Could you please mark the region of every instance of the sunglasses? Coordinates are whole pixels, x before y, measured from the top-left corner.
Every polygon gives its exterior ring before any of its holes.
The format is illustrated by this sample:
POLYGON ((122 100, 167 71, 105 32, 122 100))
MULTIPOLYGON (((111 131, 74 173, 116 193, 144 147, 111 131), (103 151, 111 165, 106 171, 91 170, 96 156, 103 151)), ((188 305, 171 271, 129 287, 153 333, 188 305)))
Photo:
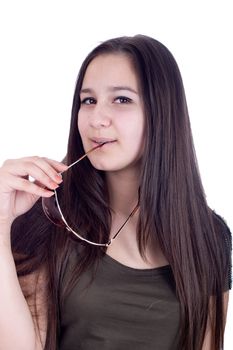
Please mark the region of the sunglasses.
MULTIPOLYGON (((130 219, 135 213, 138 209, 139 205, 137 204, 127 218, 114 235, 108 242, 104 243, 94 242, 86 238, 85 239, 85 235, 79 229, 77 233, 67 222, 64 216, 59 202, 57 190, 53 190, 55 195, 49 198, 42 197, 42 207, 44 212, 46 216, 51 222, 57 226, 65 228, 74 235, 80 240, 89 244, 96 246, 102 247, 106 247, 110 246, 130 219)), ((66 170, 60 173, 60 175, 67 171, 72 167, 77 164, 87 156, 87 155, 106 144, 108 142, 103 142, 88 151, 77 160, 68 166, 66 170)))

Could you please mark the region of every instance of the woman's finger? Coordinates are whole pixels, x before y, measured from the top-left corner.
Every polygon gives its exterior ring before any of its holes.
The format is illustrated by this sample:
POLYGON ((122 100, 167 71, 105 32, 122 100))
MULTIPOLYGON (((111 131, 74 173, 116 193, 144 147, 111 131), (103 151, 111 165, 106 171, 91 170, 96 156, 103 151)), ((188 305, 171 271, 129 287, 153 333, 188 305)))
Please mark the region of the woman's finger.
POLYGON ((25 180, 26 181, 31 182, 33 182, 28 180, 28 176, 40 182, 43 186, 53 190, 57 188, 59 183, 63 182, 62 181, 61 177, 55 179, 54 173, 55 173, 53 169, 49 166, 49 170, 48 171, 48 167, 44 166, 45 171, 39 166, 37 164, 30 161, 23 161, 14 166, 13 165, 11 166, 7 169, 10 174, 25 180), (52 178, 50 177, 53 176, 52 178))
POLYGON ((49 197, 53 195, 54 193, 53 191, 43 187, 37 185, 36 183, 32 182, 20 177, 16 177, 12 175, 10 175, 9 174, 7 183, 8 187, 10 187, 15 190, 20 191, 26 192, 40 197, 49 197))

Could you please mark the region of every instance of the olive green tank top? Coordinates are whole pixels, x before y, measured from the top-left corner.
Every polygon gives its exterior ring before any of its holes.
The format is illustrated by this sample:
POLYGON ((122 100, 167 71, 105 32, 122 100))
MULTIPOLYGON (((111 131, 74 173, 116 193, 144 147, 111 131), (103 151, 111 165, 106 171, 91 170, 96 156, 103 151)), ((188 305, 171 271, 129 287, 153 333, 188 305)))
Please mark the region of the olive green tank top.
POLYGON ((61 311, 61 333, 59 350, 122 350, 127 349, 146 350, 154 349, 164 350, 176 350, 176 337, 178 333, 180 312, 178 300, 175 293, 175 284, 172 272, 169 265, 152 269, 134 269, 121 264, 106 254, 100 261, 93 282, 91 271, 84 273, 67 298, 61 311))
MULTIPOLYGON (((180 320, 180 305, 175 292, 175 283, 171 267, 169 265, 152 269, 136 269, 125 266, 107 255, 104 255, 99 262, 94 277, 92 268, 82 274, 79 280, 65 300, 63 307, 60 311, 61 319, 60 325, 61 329, 58 350, 145 350, 177 350, 178 337, 180 320)), ((219 246, 221 250, 226 270, 226 279, 223 287, 224 291, 231 289, 232 275, 231 261, 232 239, 231 233, 228 227, 221 217, 216 214, 221 225, 219 246)), ((71 253, 69 264, 64 268, 62 280, 64 282, 77 262, 77 251, 72 257, 71 253)))

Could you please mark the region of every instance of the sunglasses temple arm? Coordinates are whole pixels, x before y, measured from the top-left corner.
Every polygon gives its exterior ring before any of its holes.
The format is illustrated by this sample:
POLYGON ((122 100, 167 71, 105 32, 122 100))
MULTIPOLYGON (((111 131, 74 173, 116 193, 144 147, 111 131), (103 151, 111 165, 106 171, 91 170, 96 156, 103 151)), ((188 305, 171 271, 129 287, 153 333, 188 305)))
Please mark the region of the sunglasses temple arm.
POLYGON ((135 213, 138 209, 139 208, 138 203, 130 214, 126 221, 125 221, 115 234, 111 239, 112 240, 110 240, 108 245, 110 245, 112 242, 118 235, 122 229, 127 223, 129 220, 135 213))
POLYGON ((65 171, 61 172, 60 171, 60 175, 65 172, 70 168, 79 162, 83 159, 90 153, 95 150, 101 147, 106 143, 108 142, 104 142, 100 144, 89 150, 77 160, 69 165, 65 171))

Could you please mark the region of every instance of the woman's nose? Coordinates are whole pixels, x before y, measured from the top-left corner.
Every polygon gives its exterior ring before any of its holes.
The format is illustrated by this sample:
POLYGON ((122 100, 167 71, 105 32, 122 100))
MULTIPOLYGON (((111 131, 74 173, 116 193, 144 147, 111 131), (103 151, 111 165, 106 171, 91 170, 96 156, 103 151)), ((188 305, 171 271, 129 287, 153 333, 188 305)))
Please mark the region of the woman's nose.
POLYGON ((96 105, 90 117, 90 125, 94 128, 105 128, 110 126, 111 124, 111 118, 109 109, 103 106, 97 105, 96 105))

